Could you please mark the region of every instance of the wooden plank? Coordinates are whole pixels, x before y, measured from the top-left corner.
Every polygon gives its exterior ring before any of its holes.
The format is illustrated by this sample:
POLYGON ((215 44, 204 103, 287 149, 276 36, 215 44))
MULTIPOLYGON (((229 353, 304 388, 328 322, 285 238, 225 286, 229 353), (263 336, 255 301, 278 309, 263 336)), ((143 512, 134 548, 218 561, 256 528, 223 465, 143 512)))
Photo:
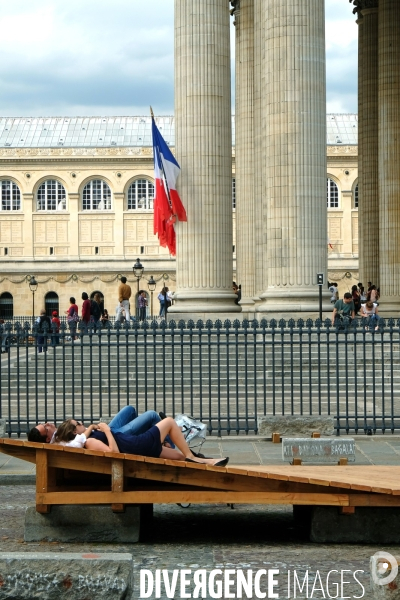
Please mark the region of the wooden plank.
POLYGON ((21 459, 34 464, 36 463, 36 459, 35 450, 31 449, 27 449, 23 447, 14 447, 11 451, 11 449, 5 446, 0 446, 0 453, 17 458, 21 459))
MULTIPOLYGON (((113 493, 120 493, 124 491, 124 464, 122 460, 118 459, 113 459, 111 463, 111 488, 113 493)), ((125 511, 125 504, 121 503, 112 503, 111 507, 112 511, 120 513, 125 511)))
MULTIPOLYGON (((16 439, 12 439, 10 438, 4 442, 4 445, 15 446, 23 446, 24 444, 24 440, 16 439)), ((40 445, 43 446, 43 444, 40 445)))
POLYGON ((82 471, 105 474, 111 474, 111 461, 103 456, 93 456, 89 454, 81 455, 78 461, 76 457, 72 456, 67 452, 59 452, 55 453, 49 453, 49 465, 56 468, 71 469, 71 470, 82 471))
POLYGON ((186 503, 261 504, 285 504, 318 505, 349 506, 349 496, 345 494, 317 494, 269 492, 225 492, 208 490, 204 491, 147 491, 140 491, 116 493, 110 492, 69 492, 57 493, 51 492, 38 495, 38 501, 44 504, 107 504, 120 503, 124 504, 181 503, 186 503))
POLYGON ((48 454, 44 448, 36 449, 36 503, 37 507, 36 508, 37 512, 45 513, 49 513, 51 510, 51 505, 47 504, 38 500, 38 495, 49 492, 48 467, 49 469, 48 460, 48 454))

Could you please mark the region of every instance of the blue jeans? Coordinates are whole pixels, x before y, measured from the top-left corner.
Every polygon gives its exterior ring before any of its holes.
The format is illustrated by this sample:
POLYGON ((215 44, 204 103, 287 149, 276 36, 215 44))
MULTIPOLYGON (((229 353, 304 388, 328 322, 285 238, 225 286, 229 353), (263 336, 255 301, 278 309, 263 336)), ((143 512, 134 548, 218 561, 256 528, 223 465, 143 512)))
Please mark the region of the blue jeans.
MULTIPOLYGON (((138 416, 137 416, 135 408, 132 406, 126 406, 119 411, 109 424, 112 433, 124 433, 130 435, 139 435, 146 432, 153 426, 161 421, 160 416, 154 411, 150 410, 138 416)), ((171 447, 176 448, 168 436, 167 435, 166 440, 170 443, 171 447)))

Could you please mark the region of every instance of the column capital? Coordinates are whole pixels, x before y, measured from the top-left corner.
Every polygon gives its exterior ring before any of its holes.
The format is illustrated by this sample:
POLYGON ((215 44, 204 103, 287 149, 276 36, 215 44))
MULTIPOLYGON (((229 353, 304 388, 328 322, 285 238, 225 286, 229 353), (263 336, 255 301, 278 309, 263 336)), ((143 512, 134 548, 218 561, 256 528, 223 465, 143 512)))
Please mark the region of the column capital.
POLYGON ((355 8, 354 8, 353 12, 358 14, 362 11, 368 9, 377 9, 379 4, 379 0, 349 0, 349 2, 354 4, 355 8))

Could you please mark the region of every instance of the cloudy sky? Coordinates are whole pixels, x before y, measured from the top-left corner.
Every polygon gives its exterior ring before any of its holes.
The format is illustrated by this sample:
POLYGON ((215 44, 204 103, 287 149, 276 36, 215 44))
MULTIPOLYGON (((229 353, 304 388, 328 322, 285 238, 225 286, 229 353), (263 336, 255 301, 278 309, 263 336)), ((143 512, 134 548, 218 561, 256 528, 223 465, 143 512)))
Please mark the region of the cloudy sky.
MULTIPOLYGON (((148 114, 148 105, 152 104, 156 114, 173 114, 173 0, 66 0, 0 0, 0 115, 4 116, 121 115, 148 114)), ((357 54, 357 27, 348 0, 326 0, 327 64, 327 112, 356 112, 357 54)))

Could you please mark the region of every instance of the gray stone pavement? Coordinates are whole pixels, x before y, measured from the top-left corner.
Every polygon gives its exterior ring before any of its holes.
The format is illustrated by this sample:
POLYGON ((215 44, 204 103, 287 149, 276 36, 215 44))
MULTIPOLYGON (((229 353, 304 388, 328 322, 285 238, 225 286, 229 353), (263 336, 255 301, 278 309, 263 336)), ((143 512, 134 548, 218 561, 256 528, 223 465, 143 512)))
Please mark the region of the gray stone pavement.
MULTIPOLYGON (((127 552, 132 553, 136 572, 134 598, 140 598, 138 573, 140 569, 148 569, 154 573, 156 569, 167 569, 171 576, 174 569, 204 569, 208 572, 214 569, 254 569, 279 569, 278 582, 279 598, 318 598, 335 597, 339 599, 357 597, 374 600, 369 587, 369 559, 375 552, 384 550, 396 556, 400 556, 400 544, 382 547, 381 545, 317 544, 310 543, 294 521, 292 508, 288 506, 235 505, 233 509, 224 505, 190 505, 187 509, 174 505, 155 505, 153 528, 146 541, 135 544, 105 544, 93 543, 69 544, 57 542, 24 543, 24 516, 26 508, 35 504, 35 468, 29 463, 0 455, 0 552, 86 552, 90 553, 127 552), (288 594, 288 571, 296 573, 301 582, 308 571, 310 581, 308 593, 293 590, 292 584, 288 594), (312 589, 318 571, 323 583, 324 593, 316 586, 313 594, 312 589), (326 579, 329 571, 339 571, 330 575, 330 597, 327 592, 326 579), (357 576, 364 589, 354 580, 353 572, 360 570, 357 576), (346 583, 336 589, 335 584, 342 578, 346 583)), ((209 438, 203 448, 207 455, 217 456, 230 455, 231 464, 282 464, 280 445, 254 437, 209 438)), ((400 436, 385 435, 383 436, 356 436, 356 464, 400 465, 400 436)), ((165 600, 167 596, 162 586, 160 599, 165 600)), ((179 589, 174 597, 180 599, 179 589)))

